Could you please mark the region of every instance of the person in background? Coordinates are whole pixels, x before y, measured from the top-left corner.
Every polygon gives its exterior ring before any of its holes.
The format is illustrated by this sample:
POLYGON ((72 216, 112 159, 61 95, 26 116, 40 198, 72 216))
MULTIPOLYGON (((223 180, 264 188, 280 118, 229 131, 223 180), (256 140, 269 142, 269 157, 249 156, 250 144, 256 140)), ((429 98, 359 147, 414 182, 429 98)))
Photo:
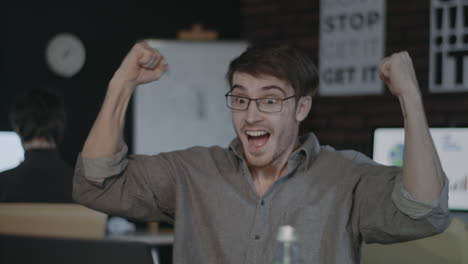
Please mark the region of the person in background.
POLYGON ((72 188, 73 168, 62 159, 57 148, 63 136, 66 120, 66 114, 62 98, 50 90, 42 89, 31 89, 26 91, 13 102, 10 113, 11 125, 20 138, 25 152, 25 160, 15 168, 0 173, 0 202, 32 202, 55 203, 72 203, 72 188))
MULTIPOLYGON (((420 238, 442 232, 449 224, 447 179, 442 169, 428 129, 419 88, 411 59, 407 52, 396 53, 381 60, 379 69, 381 77, 401 102, 405 123, 404 168, 380 165, 357 151, 338 151, 329 146, 321 146, 313 132, 299 137, 299 125, 309 114, 319 81, 317 69, 304 52, 286 45, 260 45, 250 47, 230 63, 227 75, 230 91, 225 95, 227 107, 231 109, 233 125, 237 135, 228 148, 216 147, 194 147, 183 150, 153 155, 127 155, 127 148, 122 134, 126 110, 132 94, 138 85, 158 80, 169 67, 163 56, 144 41, 132 48, 110 81, 101 110, 89 134, 78 160, 75 172, 73 194, 77 202, 103 212, 146 221, 166 221, 175 224, 174 263, 272 263, 278 228, 283 225, 292 225, 297 232, 303 263, 359 263, 361 243, 390 243, 420 238)), ((186 131, 188 136, 205 131, 186 131)))

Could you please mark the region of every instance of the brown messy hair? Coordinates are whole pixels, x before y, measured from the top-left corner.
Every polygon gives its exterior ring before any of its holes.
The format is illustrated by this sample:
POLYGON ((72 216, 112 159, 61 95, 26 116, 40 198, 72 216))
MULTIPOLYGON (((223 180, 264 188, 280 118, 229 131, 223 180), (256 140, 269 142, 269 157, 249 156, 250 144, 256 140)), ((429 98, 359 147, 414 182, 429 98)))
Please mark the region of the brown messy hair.
POLYGON ((256 77, 263 75, 269 75, 290 83, 295 91, 296 97, 298 99, 303 96, 314 96, 318 88, 319 78, 318 71, 316 67, 304 51, 289 45, 283 44, 261 44, 259 45, 253 45, 249 47, 238 57, 231 61, 226 77, 231 88, 232 86, 232 79, 235 72, 246 73, 256 77))
POLYGON ((11 107, 10 114, 10 119, 12 127, 17 131, 23 142, 29 141, 35 138, 42 138, 52 142, 59 143, 62 139, 64 131, 66 119, 66 116, 64 104, 62 97, 58 94, 49 89, 30 89, 17 96, 11 107))

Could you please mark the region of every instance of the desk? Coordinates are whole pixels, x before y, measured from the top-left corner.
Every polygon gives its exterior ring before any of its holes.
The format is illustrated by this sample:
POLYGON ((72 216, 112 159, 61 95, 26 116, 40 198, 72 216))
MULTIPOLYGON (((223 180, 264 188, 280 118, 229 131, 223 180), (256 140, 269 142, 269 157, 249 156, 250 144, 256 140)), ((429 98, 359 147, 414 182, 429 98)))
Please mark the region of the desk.
POLYGON ((16 236, 0 235, 0 263, 5 264, 13 263, 18 264, 32 264, 36 263, 59 264, 107 263, 118 264, 138 263, 141 264, 161 264, 172 263, 169 261, 165 261, 163 257, 159 258, 158 252, 151 246, 147 244, 139 242, 110 240, 108 239, 56 238, 32 236, 16 236))
POLYGON ((114 240, 125 241, 142 242, 153 246, 168 245, 172 245, 174 241, 174 235, 170 233, 157 233, 137 232, 133 232, 135 233, 117 234, 107 235, 105 239, 114 240))
POLYGON ((174 241, 174 235, 171 233, 161 233, 139 232, 132 232, 134 233, 117 234, 107 235, 104 239, 117 241, 136 242, 141 242, 147 244, 151 246, 151 252, 154 264, 172 263, 172 245, 174 241), (161 249, 157 247, 164 247, 161 249))

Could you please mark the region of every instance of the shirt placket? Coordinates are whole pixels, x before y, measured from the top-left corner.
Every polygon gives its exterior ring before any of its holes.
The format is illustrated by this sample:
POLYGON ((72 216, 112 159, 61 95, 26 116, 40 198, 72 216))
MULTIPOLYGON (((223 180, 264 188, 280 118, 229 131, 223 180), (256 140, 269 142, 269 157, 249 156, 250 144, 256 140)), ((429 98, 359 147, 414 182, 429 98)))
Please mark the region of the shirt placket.
MULTIPOLYGON (((301 152, 296 152, 291 155, 288 166, 288 174, 274 183, 272 185, 266 193, 256 201, 255 210, 253 221, 249 235, 249 244, 247 247, 247 251, 244 264, 256 264, 261 263, 264 246, 264 240, 266 237, 267 230, 269 230, 270 220, 269 214, 270 210, 270 202, 267 198, 273 196, 272 194, 278 185, 287 179, 295 170, 303 157, 299 154, 301 152)), ((244 176, 251 177, 246 166, 244 166, 244 176)))
POLYGON ((263 241, 266 237, 266 231, 268 230, 269 222, 268 211, 269 213, 269 203, 266 197, 261 197, 263 198, 258 199, 256 203, 255 213, 253 223, 249 234, 250 238, 249 246, 247 252, 245 264, 255 264, 260 263, 262 251, 263 251, 264 241, 263 241))

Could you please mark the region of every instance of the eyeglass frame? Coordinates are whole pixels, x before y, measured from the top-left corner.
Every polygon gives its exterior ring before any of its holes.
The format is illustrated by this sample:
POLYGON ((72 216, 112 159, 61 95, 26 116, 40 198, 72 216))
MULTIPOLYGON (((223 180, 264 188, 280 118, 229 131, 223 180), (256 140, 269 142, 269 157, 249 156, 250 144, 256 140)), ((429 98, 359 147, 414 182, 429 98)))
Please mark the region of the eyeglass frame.
POLYGON ((296 95, 295 94, 291 96, 284 98, 280 99, 276 98, 264 97, 266 98, 248 98, 248 97, 232 95, 231 92, 233 91, 230 91, 225 94, 226 100, 226 106, 230 109, 240 111, 245 111, 249 108, 250 104, 251 101, 255 101, 257 108, 257 110, 263 113, 278 113, 282 111, 283 102, 292 98, 295 98, 296 95), (264 99, 269 99, 280 100, 281 102, 281 107, 279 111, 270 112, 264 111, 260 109, 258 100, 266 100, 264 99), (247 105, 245 109, 238 109, 230 107, 228 102, 229 98, 229 97, 242 98, 248 100, 248 101, 247 105))

